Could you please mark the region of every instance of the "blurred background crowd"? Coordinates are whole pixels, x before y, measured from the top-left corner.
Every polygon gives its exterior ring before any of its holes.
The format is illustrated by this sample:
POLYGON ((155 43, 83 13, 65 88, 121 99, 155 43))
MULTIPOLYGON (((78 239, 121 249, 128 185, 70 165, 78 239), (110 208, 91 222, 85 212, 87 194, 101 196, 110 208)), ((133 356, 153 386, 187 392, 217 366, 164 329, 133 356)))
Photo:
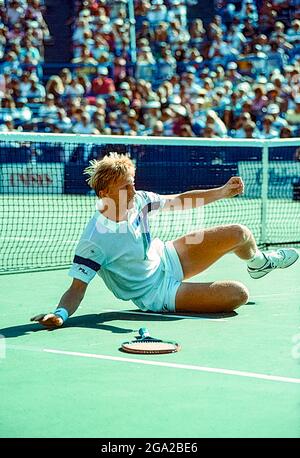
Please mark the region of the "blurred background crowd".
MULTIPOLYGON (((51 6, 51 0, 0 0, 0 132, 14 131, 89 134, 177 136, 188 137, 287 138, 300 136, 300 0, 247 0, 215 1, 213 18, 205 24, 201 17, 201 6, 197 9, 198 0, 89 0, 69 2, 71 14, 65 24, 70 31, 70 43, 57 42, 47 18, 47 11, 51 6), (63 46, 70 47, 70 59, 61 65, 58 71, 45 70, 45 48, 52 48, 52 53, 58 57, 63 46), (187 17, 189 8, 199 12, 199 16, 187 17)), ((60 15, 60 9, 56 7, 51 16, 60 15)))

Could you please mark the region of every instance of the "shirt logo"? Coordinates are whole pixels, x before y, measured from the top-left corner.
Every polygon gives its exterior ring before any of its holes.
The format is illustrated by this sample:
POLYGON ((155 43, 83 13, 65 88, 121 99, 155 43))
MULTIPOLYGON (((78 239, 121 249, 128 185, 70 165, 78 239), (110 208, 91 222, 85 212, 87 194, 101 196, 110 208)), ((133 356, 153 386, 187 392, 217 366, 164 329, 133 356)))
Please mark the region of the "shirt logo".
POLYGON ((88 275, 88 272, 86 270, 81 267, 79 267, 79 271, 85 274, 86 275, 88 275))

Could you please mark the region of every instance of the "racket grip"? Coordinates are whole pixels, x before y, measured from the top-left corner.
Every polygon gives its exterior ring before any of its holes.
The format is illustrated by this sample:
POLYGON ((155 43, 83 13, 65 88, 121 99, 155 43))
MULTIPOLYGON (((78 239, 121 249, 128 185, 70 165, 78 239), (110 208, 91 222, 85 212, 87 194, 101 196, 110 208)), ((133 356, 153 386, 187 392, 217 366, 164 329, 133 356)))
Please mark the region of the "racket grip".
POLYGON ((142 337, 140 338, 145 338, 150 336, 150 334, 147 328, 140 328, 139 331, 139 335, 142 337))

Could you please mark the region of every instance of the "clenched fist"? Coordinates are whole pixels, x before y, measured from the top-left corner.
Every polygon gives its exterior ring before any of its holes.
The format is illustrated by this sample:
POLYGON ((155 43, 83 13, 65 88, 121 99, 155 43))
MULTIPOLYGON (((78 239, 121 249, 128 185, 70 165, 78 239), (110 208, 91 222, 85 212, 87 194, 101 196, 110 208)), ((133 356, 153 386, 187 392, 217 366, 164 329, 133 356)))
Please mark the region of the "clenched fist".
POLYGON ((244 185, 243 181, 241 177, 231 177, 225 185, 221 187, 222 192, 222 196, 223 198, 227 198, 234 197, 234 196, 242 194, 244 191, 244 185))

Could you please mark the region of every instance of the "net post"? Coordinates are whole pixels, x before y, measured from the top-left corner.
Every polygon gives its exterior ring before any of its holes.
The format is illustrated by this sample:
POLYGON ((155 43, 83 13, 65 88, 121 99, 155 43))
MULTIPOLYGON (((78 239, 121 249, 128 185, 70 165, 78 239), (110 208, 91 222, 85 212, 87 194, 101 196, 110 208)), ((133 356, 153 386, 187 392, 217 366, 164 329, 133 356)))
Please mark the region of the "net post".
POLYGON ((260 244, 266 247, 267 239, 267 214, 268 192, 269 170, 269 148, 268 144, 265 144, 262 149, 262 176, 261 199, 261 225, 260 244))

